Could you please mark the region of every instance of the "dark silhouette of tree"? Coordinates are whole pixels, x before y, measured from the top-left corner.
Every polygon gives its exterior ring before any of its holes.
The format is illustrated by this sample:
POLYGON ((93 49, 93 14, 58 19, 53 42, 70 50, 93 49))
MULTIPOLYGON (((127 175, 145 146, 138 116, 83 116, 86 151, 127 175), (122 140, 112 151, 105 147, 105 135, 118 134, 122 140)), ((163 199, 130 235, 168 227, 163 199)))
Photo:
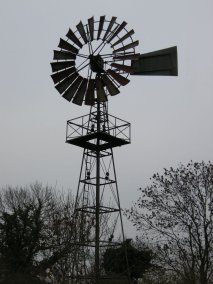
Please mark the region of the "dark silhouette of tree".
MULTIPOLYGON (((15 278, 18 284, 19 279, 24 283, 37 283, 39 280, 33 276, 42 276, 42 279, 49 275, 55 279, 59 278, 63 279, 68 275, 72 275, 73 270, 77 268, 83 273, 86 268, 94 269, 94 257, 92 252, 77 245, 74 245, 77 236, 81 236, 81 241, 87 241, 93 236, 95 223, 91 217, 84 214, 84 218, 80 213, 74 215, 74 202, 72 196, 55 190, 48 186, 44 187, 37 183, 24 188, 20 187, 15 188, 9 187, 0 191, 0 283, 1 281, 1 275, 4 275, 5 281, 12 284, 15 278), (50 272, 46 273, 47 268, 50 272), (87 263, 88 267, 84 264, 87 263)), ((109 229, 106 225, 107 221, 106 217, 100 218, 100 234, 106 234, 109 229)))
POLYGON ((70 253, 72 253, 73 233, 76 227, 72 220, 73 207, 73 201, 71 195, 58 194, 50 187, 44 187, 37 183, 25 188, 13 188, 9 187, 0 193, 0 268, 1 274, 6 276, 15 274, 20 275, 38 275, 43 272, 47 268, 51 268, 53 265, 61 263, 64 267, 70 259, 70 253))
POLYGON ((1 280, 0 281, 1 284, 47 284, 47 282, 41 280, 37 277, 32 275, 27 274, 15 273, 17 274, 13 274, 7 275, 1 280))
POLYGON ((154 174, 151 185, 144 189, 140 189, 141 196, 132 208, 126 211, 129 218, 140 232, 141 231, 156 245, 157 262, 164 268, 166 273, 172 273, 183 283, 191 284, 199 283, 203 284, 212 283, 213 263, 213 165, 210 163, 194 163, 191 161, 187 166, 181 165, 176 169, 164 169, 164 175, 154 174))
POLYGON ((119 275, 123 275, 128 276, 128 274, 126 258, 127 256, 129 268, 129 273, 131 278, 135 278, 137 279, 143 276, 143 275, 147 270, 151 268, 152 252, 151 250, 146 248, 140 249, 136 248, 135 246, 131 244, 130 240, 128 240, 124 243, 123 243, 121 247, 117 248, 110 248, 106 250, 103 256, 103 267, 106 272, 106 273, 119 275), (125 254, 125 250, 126 248, 126 252, 125 254))

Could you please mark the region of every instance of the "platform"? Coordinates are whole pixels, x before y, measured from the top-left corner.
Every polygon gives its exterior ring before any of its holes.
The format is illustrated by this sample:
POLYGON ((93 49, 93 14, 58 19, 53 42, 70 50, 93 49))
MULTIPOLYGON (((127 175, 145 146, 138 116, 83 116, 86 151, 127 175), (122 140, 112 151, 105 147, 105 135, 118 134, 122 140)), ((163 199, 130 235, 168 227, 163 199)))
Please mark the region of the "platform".
POLYGON ((104 131, 102 128, 98 131, 95 124, 95 120, 96 112, 93 114, 87 115, 83 116, 67 121, 66 144, 67 143, 80 147, 94 151, 101 151, 116 147, 122 146, 131 143, 130 138, 130 123, 129 123, 114 116, 108 114, 107 120, 101 125, 107 124, 107 128, 106 126, 104 131), (95 118, 91 120, 91 115, 95 118), (97 145, 97 140, 99 140, 99 145, 97 145))
POLYGON ((89 134, 75 138, 71 139, 67 139, 66 142, 67 143, 84 148, 91 150, 98 151, 105 150, 107 149, 125 145, 128 144, 130 144, 131 143, 123 139, 115 137, 106 133, 102 132, 96 133, 98 132, 90 134, 89 134), (98 139, 100 140, 100 144, 98 147, 96 144, 96 140, 98 139))

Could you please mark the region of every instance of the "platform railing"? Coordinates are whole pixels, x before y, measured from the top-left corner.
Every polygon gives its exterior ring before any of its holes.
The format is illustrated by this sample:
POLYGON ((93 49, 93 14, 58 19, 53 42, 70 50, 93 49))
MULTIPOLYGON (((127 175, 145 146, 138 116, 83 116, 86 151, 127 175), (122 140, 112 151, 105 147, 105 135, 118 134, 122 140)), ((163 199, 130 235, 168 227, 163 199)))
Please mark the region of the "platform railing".
MULTIPOLYGON (((96 112, 93 113, 78 117, 67 121, 66 136, 66 141, 83 136, 88 135, 97 131, 96 127, 95 126, 91 132, 91 115, 95 116, 96 112)), ((130 143, 131 137, 131 124, 128 122, 114 116, 108 114, 106 119, 103 121, 103 125, 105 125, 104 130, 101 130, 101 132, 104 132, 114 137, 122 139, 130 143)))

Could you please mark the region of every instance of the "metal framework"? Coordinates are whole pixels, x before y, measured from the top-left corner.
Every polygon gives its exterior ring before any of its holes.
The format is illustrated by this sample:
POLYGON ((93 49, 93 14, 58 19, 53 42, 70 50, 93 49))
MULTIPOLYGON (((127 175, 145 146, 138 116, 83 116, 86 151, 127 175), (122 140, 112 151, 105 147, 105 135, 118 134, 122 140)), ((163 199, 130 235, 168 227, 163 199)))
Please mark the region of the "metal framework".
POLYGON ((74 240, 75 250, 72 273, 72 278, 83 283, 102 283, 106 276, 103 271, 101 255, 106 248, 119 245, 119 238, 124 241, 124 235, 113 153, 112 148, 130 143, 130 123, 108 114, 108 98, 120 93, 119 88, 128 84, 130 80, 128 78, 129 74, 134 75, 148 75, 177 76, 178 72, 177 59, 177 48, 173 47, 145 54, 135 53, 140 41, 133 41, 134 29, 128 30, 125 20, 120 24, 116 22, 117 17, 113 17, 109 20, 103 15, 97 20, 91 16, 84 25, 81 21, 76 26, 76 31, 69 29, 66 35, 66 40, 60 38, 58 46, 59 50, 54 50, 53 62, 51 64, 53 74, 51 76, 57 90, 64 99, 78 105, 91 105, 90 114, 67 121, 66 142, 84 149, 76 199, 74 217, 77 221, 78 226, 74 240), (91 263, 90 258, 95 259, 95 263, 91 263), (120 231, 117 227, 120 222, 120 231))
MULTIPOLYGON (((75 283, 103 283, 104 279, 113 277, 105 274, 102 264, 102 254, 107 248, 120 246, 124 241, 124 234, 121 210, 113 153, 113 147, 125 145, 130 143, 130 123, 108 114, 108 104, 96 102, 90 109, 90 114, 67 121, 66 142, 84 148, 77 193, 76 197, 75 206, 74 217, 78 227, 76 231, 74 243, 75 247, 75 254, 73 264, 71 277, 75 283), (90 261, 95 258, 95 263, 90 261)), ((128 263, 127 263, 125 275, 128 275, 128 263)))

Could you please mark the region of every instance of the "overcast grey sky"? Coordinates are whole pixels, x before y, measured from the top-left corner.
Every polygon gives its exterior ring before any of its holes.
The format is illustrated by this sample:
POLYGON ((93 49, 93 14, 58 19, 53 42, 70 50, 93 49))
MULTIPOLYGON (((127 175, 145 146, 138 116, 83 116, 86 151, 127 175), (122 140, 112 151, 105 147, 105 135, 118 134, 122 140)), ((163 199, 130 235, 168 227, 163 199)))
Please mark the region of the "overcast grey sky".
POLYGON ((0 33, 1 39, 0 50, 1 58, 0 81, 0 129, 1 133, 0 146, 0 185, 24 185, 37 180, 45 184, 56 185, 60 188, 76 190, 81 162, 82 150, 64 143, 66 120, 88 113, 89 107, 79 107, 61 98, 55 89, 50 77, 51 71, 49 62, 52 60, 53 50, 57 47, 60 37, 65 37, 69 27, 74 29, 81 19, 84 23, 93 15, 97 20, 102 14, 110 18, 117 15, 118 22, 127 21, 129 29, 135 29, 135 38, 140 41, 139 52, 144 53, 176 45, 178 46, 179 67, 179 77, 131 77, 131 82, 121 89, 121 94, 109 99, 109 109, 110 113, 132 123, 132 144, 114 150, 122 207, 128 207, 138 197, 137 188, 148 183, 154 172, 161 171, 165 167, 176 166, 181 162, 186 164, 189 160, 198 161, 213 161, 213 132, 212 128, 213 116, 212 108, 213 104, 213 38, 212 34, 213 20, 212 14, 213 8, 213 0, 106 0, 83 0, 73 1, 39 0, 35 1, 23 0, 16 1, 8 0, 1 0, 0 19, 0 33))

